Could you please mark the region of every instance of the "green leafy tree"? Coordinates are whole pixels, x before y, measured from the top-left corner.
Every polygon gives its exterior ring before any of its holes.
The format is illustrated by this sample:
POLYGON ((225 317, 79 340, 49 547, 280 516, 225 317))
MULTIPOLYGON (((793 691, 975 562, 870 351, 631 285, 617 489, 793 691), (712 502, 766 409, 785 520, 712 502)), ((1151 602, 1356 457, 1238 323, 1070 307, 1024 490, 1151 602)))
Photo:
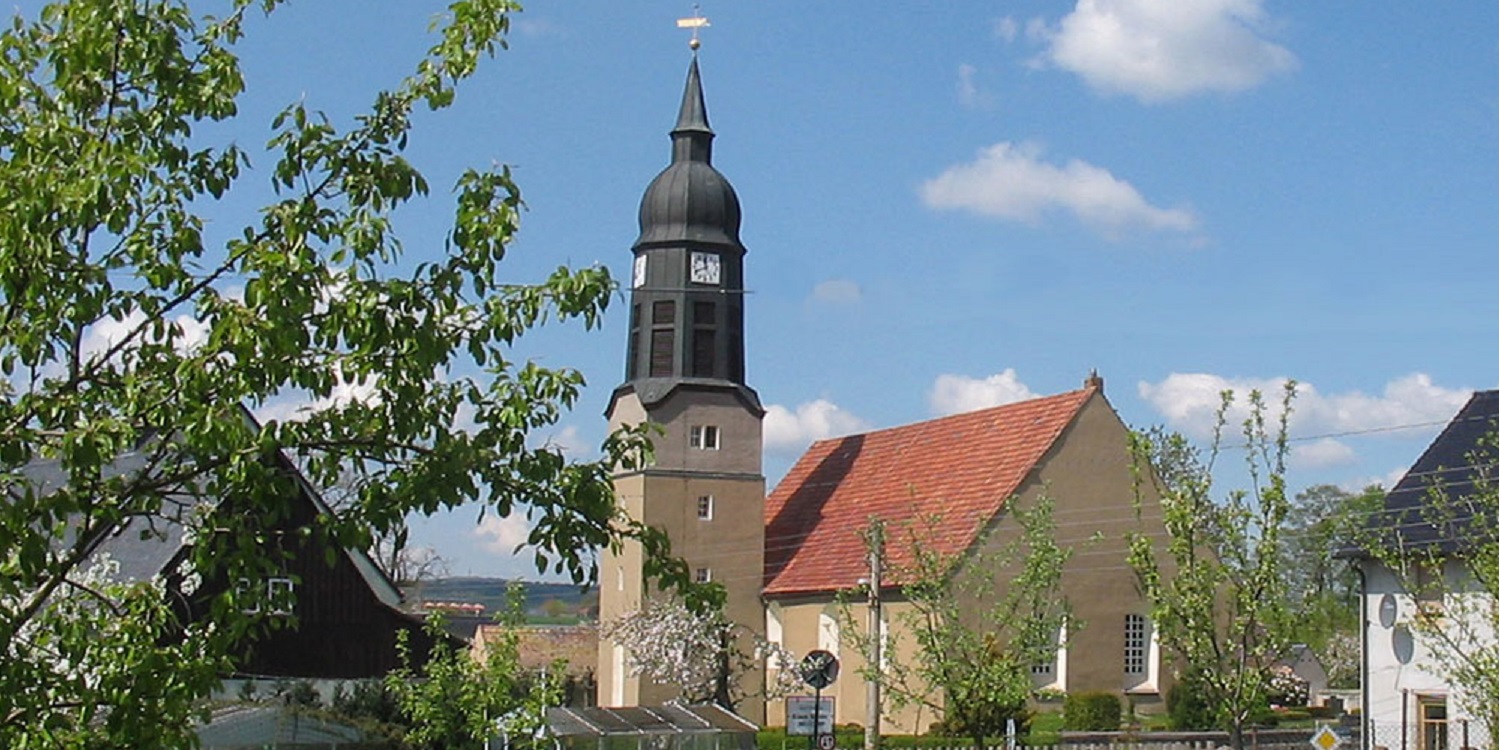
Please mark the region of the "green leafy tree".
POLYGON ((1168 562, 1164 566, 1153 539, 1143 534, 1131 534, 1129 559, 1151 608, 1160 643, 1184 661, 1199 697, 1212 711, 1216 725, 1228 731, 1233 748, 1245 747, 1244 728, 1254 714, 1267 706, 1269 669, 1286 654, 1293 638, 1284 569, 1287 520, 1291 507, 1285 484, 1286 429, 1296 385, 1289 381, 1284 390, 1278 424, 1267 427, 1267 407, 1258 391, 1249 393, 1249 415, 1241 426, 1251 489, 1230 491, 1221 500, 1214 497, 1213 474, 1233 393, 1222 394, 1215 432, 1206 458, 1182 436, 1158 429, 1136 434, 1132 441, 1138 484, 1158 477, 1168 562))
POLYGON ((641 434, 610 436, 599 461, 570 463, 556 450, 528 445, 528 434, 555 422, 580 393, 580 373, 511 360, 511 345, 529 329, 553 319, 597 325, 614 285, 605 268, 560 269, 536 284, 506 282, 498 271, 523 205, 507 168, 466 171, 451 195, 452 223, 440 252, 407 262, 397 235, 397 210, 429 193, 426 179, 404 155, 417 109, 443 110, 483 58, 503 47, 511 1, 456 0, 434 25, 432 46, 409 77, 375 96, 368 110, 344 126, 297 102, 268 123, 266 166, 252 170, 249 153, 233 142, 209 143, 207 123, 235 118, 245 83, 234 48, 246 32, 246 13, 273 13, 280 0, 221 0, 210 17, 182 0, 77 0, 46 5, 34 19, 17 18, 0 35, 0 387, 0 550, 0 747, 167 747, 187 745, 203 699, 232 666, 227 655, 258 622, 244 614, 250 594, 222 584, 272 571, 278 546, 264 528, 284 516, 295 481, 288 460, 316 487, 346 480, 352 496, 340 513, 296 534, 363 548, 409 516, 476 501, 498 516, 529 512, 538 565, 585 581, 595 574, 589 551, 632 531, 617 522, 609 476, 641 453, 641 434), (160 533, 175 525, 190 542, 188 558, 163 581, 126 581, 92 551, 94 539, 128 521, 133 533, 160 533), (276 197, 238 225, 216 213, 211 233, 204 211, 249 180, 272 183, 276 197), (257 424, 246 412, 287 398, 315 405, 292 419, 257 424), (171 603, 179 594, 206 602, 211 612, 189 622, 171 603))
POLYGON ((500 622, 507 627, 487 639, 483 657, 478 659, 466 649, 455 649, 444 636, 440 619, 429 620, 428 627, 439 642, 427 660, 418 666, 403 637, 400 646, 405 666, 387 676, 384 686, 394 698, 404 746, 417 750, 480 750, 502 731, 511 747, 528 747, 546 724, 546 708, 562 704, 565 664, 559 663, 539 674, 528 674, 520 667, 519 628, 524 620, 524 594, 517 586, 510 591, 510 605, 500 622))
POLYGON ((904 609, 894 611, 887 639, 881 646, 883 664, 874 661, 875 641, 860 619, 863 607, 841 606, 841 631, 864 660, 861 677, 881 682, 883 698, 897 711, 915 704, 943 717, 942 729, 958 736, 972 737, 976 747, 984 747, 984 738, 1003 734, 1008 720, 1015 719, 1024 732, 1027 701, 1033 690, 1031 667, 1055 660, 1060 631, 1075 632, 1082 624, 1070 619, 1070 610, 1061 592, 1061 570, 1073 552, 1056 544, 1051 499, 1043 495, 1026 508, 1013 499, 1005 520, 966 553, 945 554, 931 541, 942 534, 942 518, 928 517, 897 533, 895 543, 908 545, 910 563, 889 568, 889 580, 897 583, 904 609), (900 656, 908 651, 914 655, 908 661, 900 656))
POLYGON ((1328 674, 1330 687, 1343 688, 1359 687, 1359 598, 1361 594, 1357 574, 1348 561, 1335 559, 1334 552, 1353 543, 1369 513, 1379 506, 1385 492, 1377 485, 1354 494, 1332 485, 1315 485, 1297 494, 1288 513, 1283 569, 1288 585, 1289 604, 1296 627, 1292 637, 1313 649, 1328 674))

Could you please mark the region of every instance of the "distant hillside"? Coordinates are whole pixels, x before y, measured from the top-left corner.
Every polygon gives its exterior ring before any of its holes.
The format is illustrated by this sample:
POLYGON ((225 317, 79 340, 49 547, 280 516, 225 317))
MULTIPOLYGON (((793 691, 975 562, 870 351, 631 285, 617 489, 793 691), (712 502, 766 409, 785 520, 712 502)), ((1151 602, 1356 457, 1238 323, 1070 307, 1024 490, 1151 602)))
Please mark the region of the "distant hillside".
MULTIPOLYGON (((423 582, 409 589, 407 595, 410 601, 475 603, 484 605, 488 616, 504 610, 507 600, 507 591, 512 581, 499 578, 473 577, 453 577, 423 582)), ((523 582, 525 593, 525 609, 528 616, 565 619, 591 618, 598 599, 597 589, 565 583, 523 582)))

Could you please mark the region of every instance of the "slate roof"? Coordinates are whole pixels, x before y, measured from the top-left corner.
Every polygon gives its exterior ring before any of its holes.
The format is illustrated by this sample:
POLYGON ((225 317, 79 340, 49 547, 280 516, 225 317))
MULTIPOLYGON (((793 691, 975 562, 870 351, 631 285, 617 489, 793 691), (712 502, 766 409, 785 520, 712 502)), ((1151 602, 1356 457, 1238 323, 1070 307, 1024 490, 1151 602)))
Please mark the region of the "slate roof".
MULTIPOLYGON (((985 526, 1018 490, 1097 389, 1091 386, 1084 389, 883 430, 814 442, 769 497, 766 504, 765 595, 776 596, 830 592, 851 587, 868 574, 867 554, 861 534, 875 515, 885 520, 888 530, 930 515, 941 518, 944 532, 935 542, 942 553, 957 553, 971 546, 985 526)), ((891 544, 886 550, 892 569, 909 562, 910 545, 891 544)), ((882 584, 902 583, 888 578, 882 584)))
MULTIPOLYGON (((1485 470, 1490 482, 1495 481, 1495 461, 1494 444, 1482 445, 1487 435, 1492 441, 1496 430, 1500 390, 1477 391, 1384 499, 1382 508, 1372 513, 1366 528, 1375 532, 1388 544, 1399 544, 1408 549, 1428 549, 1435 545, 1444 553, 1459 552, 1468 536, 1463 530, 1474 523, 1475 505, 1463 502, 1452 503, 1452 518, 1436 522, 1423 512, 1431 493, 1438 487, 1448 497, 1456 500, 1470 497, 1474 491, 1476 470, 1485 470)), ((1339 551, 1339 557, 1367 557, 1365 551, 1355 546, 1339 551)), ((1478 511, 1493 515, 1496 509, 1491 506, 1478 511)), ((1488 526, 1494 528, 1497 519, 1489 518, 1488 526)))

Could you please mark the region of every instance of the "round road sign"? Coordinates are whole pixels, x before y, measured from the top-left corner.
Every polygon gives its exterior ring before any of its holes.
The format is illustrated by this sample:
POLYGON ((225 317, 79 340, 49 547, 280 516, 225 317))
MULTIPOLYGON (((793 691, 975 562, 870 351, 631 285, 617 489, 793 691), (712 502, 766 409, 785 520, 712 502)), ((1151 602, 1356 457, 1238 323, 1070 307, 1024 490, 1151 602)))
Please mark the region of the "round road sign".
POLYGON ((820 734, 817 739, 817 745, 819 750, 834 750, 836 742, 836 737, 832 734, 820 734))
POLYGON ((836 680, 839 672, 839 663, 837 658, 831 653, 825 650, 815 650, 807 654, 802 661, 800 671, 802 677, 805 682, 816 689, 820 690, 828 686, 836 680))

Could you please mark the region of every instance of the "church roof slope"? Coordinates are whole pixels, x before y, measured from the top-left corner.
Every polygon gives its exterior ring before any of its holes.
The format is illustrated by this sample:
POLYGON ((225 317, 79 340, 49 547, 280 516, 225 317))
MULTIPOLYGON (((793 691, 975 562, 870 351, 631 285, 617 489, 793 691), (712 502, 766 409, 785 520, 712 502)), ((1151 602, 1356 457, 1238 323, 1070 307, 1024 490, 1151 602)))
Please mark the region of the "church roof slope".
MULTIPOLYGON (((929 517, 939 519, 944 531, 935 541, 942 553, 957 554, 970 547, 987 524, 1019 489, 1096 390, 1091 388, 845 437, 818 441, 809 448, 771 494, 766 503, 765 594, 771 596, 826 592, 852 587, 868 573, 868 557, 861 535, 873 517, 880 517, 891 528, 929 517)), ((894 543, 886 548, 889 567, 897 570, 909 561, 910 550, 894 543)))

